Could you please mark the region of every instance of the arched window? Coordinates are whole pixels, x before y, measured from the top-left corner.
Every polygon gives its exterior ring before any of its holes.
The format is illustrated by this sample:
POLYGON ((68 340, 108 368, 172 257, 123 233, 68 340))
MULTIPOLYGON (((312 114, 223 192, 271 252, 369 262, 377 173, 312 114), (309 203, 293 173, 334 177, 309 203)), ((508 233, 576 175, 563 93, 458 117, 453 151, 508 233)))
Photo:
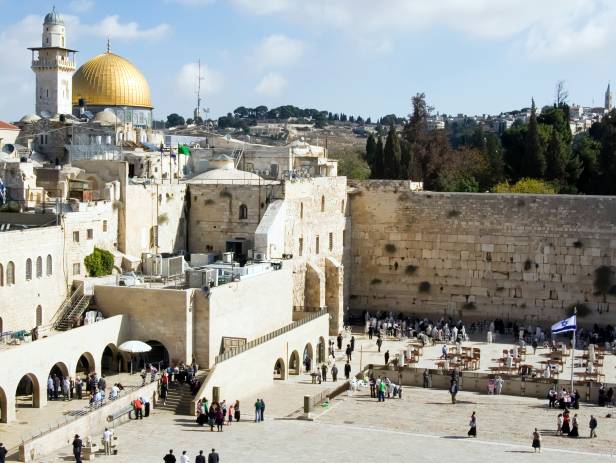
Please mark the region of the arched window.
POLYGON ((26 281, 28 281, 32 280, 32 261, 29 257, 26 262, 26 272, 25 270, 26 277, 26 281))
POLYGON ((48 255, 46 259, 46 274, 47 276, 51 276, 53 273, 52 260, 52 256, 50 255, 48 255))
POLYGON ((38 256, 36 262, 36 278, 42 278, 43 274, 42 259, 42 257, 38 256))
POLYGON ((248 209, 246 205, 245 204, 241 204, 239 208, 239 218, 240 220, 244 220, 248 218, 248 209))
POLYGON ((4 286, 4 273, 2 264, 0 264, 0 287, 4 286))
POLYGON ((11 260, 7 265, 6 274, 6 279, 7 285, 14 285, 15 283, 15 268, 14 264, 11 260))
POLYGON ((321 199, 321 212, 324 212, 325 210, 325 196, 323 195, 321 199))
POLYGON ((303 219, 304 208, 303 203, 302 201, 300 204, 300 219, 303 219))
POLYGON ((39 305, 36 308, 36 326, 38 327, 42 325, 43 316, 42 307, 43 306, 39 305))
POLYGON ((341 202, 341 213, 344 214, 345 212, 345 202, 343 199, 341 202))

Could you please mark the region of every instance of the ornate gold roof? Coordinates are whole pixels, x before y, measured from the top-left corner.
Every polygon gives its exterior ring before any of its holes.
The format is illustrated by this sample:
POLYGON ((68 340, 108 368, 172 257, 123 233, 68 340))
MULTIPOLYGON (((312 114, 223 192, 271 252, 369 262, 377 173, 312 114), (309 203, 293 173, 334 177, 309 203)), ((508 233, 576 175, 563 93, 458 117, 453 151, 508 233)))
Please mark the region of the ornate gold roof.
POLYGON ((112 53, 108 52, 94 57, 82 65, 73 76, 73 105, 77 106, 80 98, 84 98, 87 105, 116 106, 126 106, 152 108, 150 90, 147 80, 133 64, 124 58, 112 53))

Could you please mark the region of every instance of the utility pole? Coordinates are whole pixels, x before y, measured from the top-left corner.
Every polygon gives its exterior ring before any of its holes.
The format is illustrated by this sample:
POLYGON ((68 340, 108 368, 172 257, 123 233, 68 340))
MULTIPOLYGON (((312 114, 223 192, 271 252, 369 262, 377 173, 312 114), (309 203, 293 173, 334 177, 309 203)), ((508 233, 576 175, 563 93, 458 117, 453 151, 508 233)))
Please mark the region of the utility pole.
POLYGON ((195 118, 195 123, 197 126, 197 118, 200 117, 201 111, 200 106, 201 108, 201 98, 200 94, 201 82, 204 79, 201 74, 201 70, 200 57, 198 60, 198 66, 197 87, 197 106, 196 111, 194 116, 195 118))

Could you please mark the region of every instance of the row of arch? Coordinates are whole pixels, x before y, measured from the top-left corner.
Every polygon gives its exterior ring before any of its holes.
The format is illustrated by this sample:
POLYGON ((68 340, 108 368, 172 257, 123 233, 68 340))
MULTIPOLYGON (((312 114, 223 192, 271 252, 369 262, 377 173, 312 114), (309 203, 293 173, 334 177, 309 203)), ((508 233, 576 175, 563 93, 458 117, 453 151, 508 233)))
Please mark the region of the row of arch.
MULTIPOLYGON (((64 361, 57 362, 52 365, 43 379, 32 372, 25 373, 19 381, 14 391, 8 391, 0 386, 0 423, 7 423, 9 414, 7 393, 11 392, 15 393, 15 408, 39 408, 44 403, 41 396, 47 389, 48 378, 56 376, 60 378, 68 377, 73 378, 79 377, 85 379, 91 373, 96 372, 103 375, 115 374, 129 369, 129 360, 118 349, 114 343, 108 343, 104 349, 98 362, 90 352, 83 352, 79 357, 75 365, 74 371, 71 371, 64 361)), ((165 346, 157 341, 147 341, 152 347, 149 361, 154 362, 162 361, 168 364, 169 354, 165 346)))
POLYGON ((312 343, 308 342, 305 346, 301 358, 300 357, 298 350, 293 350, 290 355, 288 361, 281 357, 276 360, 274 365, 273 378, 276 380, 283 380, 287 379, 288 375, 300 375, 303 367, 306 373, 307 373, 318 364, 325 362, 327 360, 326 345, 325 337, 320 337, 316 349, 316 364, 315 361, 315 352, 312 343))
MULTIPOLYGON (((13 261, 9 261, 6 266, 6 273, 2 264, 0 262, 0 287, 5 285, 10 286, 16 284, 16 267, 13 261)), ((33 279, 33 262, 31 258, 27 258, 25 265, 25 280, 29 281, 33 279)), ((43 276, 43 257, 37 256, 35 264, 35 274, 37 279, 42 278, 43 276)), ((47 255, 46 260, 46 276, 48 277, 53 275, 53 259, 51 255, 47 255)))

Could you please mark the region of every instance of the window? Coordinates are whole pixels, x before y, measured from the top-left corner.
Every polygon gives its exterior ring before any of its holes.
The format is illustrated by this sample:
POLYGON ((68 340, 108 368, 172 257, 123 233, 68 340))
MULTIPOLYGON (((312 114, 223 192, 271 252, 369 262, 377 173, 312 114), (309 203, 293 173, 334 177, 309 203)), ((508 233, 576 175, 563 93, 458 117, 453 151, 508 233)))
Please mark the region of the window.
POLYGON ((93 229, 87 229, 87 238, 88 240, 92 240, 93 238, 93 229))
POLYGON ((246 205, 245 204, 241 204, 239 208, 239 219, 242 220, 246 220, 248 217, 248 210, 246 205))
POLYGON ((38 256, 36 262, 36 277, 38 278, 42 278, 43 274, 42 259, 42 257, 38 256))
POLYGON ((300 257, 301 256, 303 255, 303 237, 300 237, 299 240, 299 249, 298 253, 300 257))
POLYGON ((329 235, 329 251, 331 252, 333 249, 333 233, 330 232, 329 235))
POLYGON ((42 325, 43 314, 41 305, 38 305, 36 308, 36 326, 38 327, 42 325))
POLYGON ((32 261, 29 257, 26 261, 26 272, 25 270, 26 277, 26 281, 30 281, 32 278, 32 261))
POLYGON ((271 164, 270 167, 270 176, 274 178, 277 178, 278 174, 278 164, 271 164))
POLYGON ((74 263, 73 266, 73 275, 79 275, 80 273, 80 263, 74 263))
POLYGON ((320 237, 318 236, 316 236, 315 245, 315 253, 318 254, 319 254, 320 250, 320 237))
POLYGON ((345 212, 345 202, 343 199, 341 202, 341 213, 344 214, 345 212))
POLYGON ((301 202, 300 205, 300 219, 303 219, 303 215, 304 209, 303 202, 301 202))
POLYGON ((152 226, 150 230, 150 247, 157 247, 158 245, 158 226, 152 226))
POLYGON ((46 259, 46 274, 47 276, 51 276, 53 272, 52 261, 52 256, 50 255, 48 255, 46 259))
POLYGON ((73 231, 73 242, 79 242, 80 240, 79 233, 78 229, 77 231, 73 231))
MULTIPOLYGON (((4 275, 3 268, 2 264, 0 264, 0 287, 4 286, 4 275)), ((0 332, 1 334, 1 330, 0 332)))
POLYGON ((14 285, 15 283, 15 268, 14 264, 11 260, 7 265, 6 276, 6 281, 8 286, 14 285))
POLYGON ((103 232, 107 232, 108 226, 107 220, 103 220, 103 232))
POLYGON ((325 199, 324 194, 321 199, 321 212, 324 212, 325 210, 325 199))

